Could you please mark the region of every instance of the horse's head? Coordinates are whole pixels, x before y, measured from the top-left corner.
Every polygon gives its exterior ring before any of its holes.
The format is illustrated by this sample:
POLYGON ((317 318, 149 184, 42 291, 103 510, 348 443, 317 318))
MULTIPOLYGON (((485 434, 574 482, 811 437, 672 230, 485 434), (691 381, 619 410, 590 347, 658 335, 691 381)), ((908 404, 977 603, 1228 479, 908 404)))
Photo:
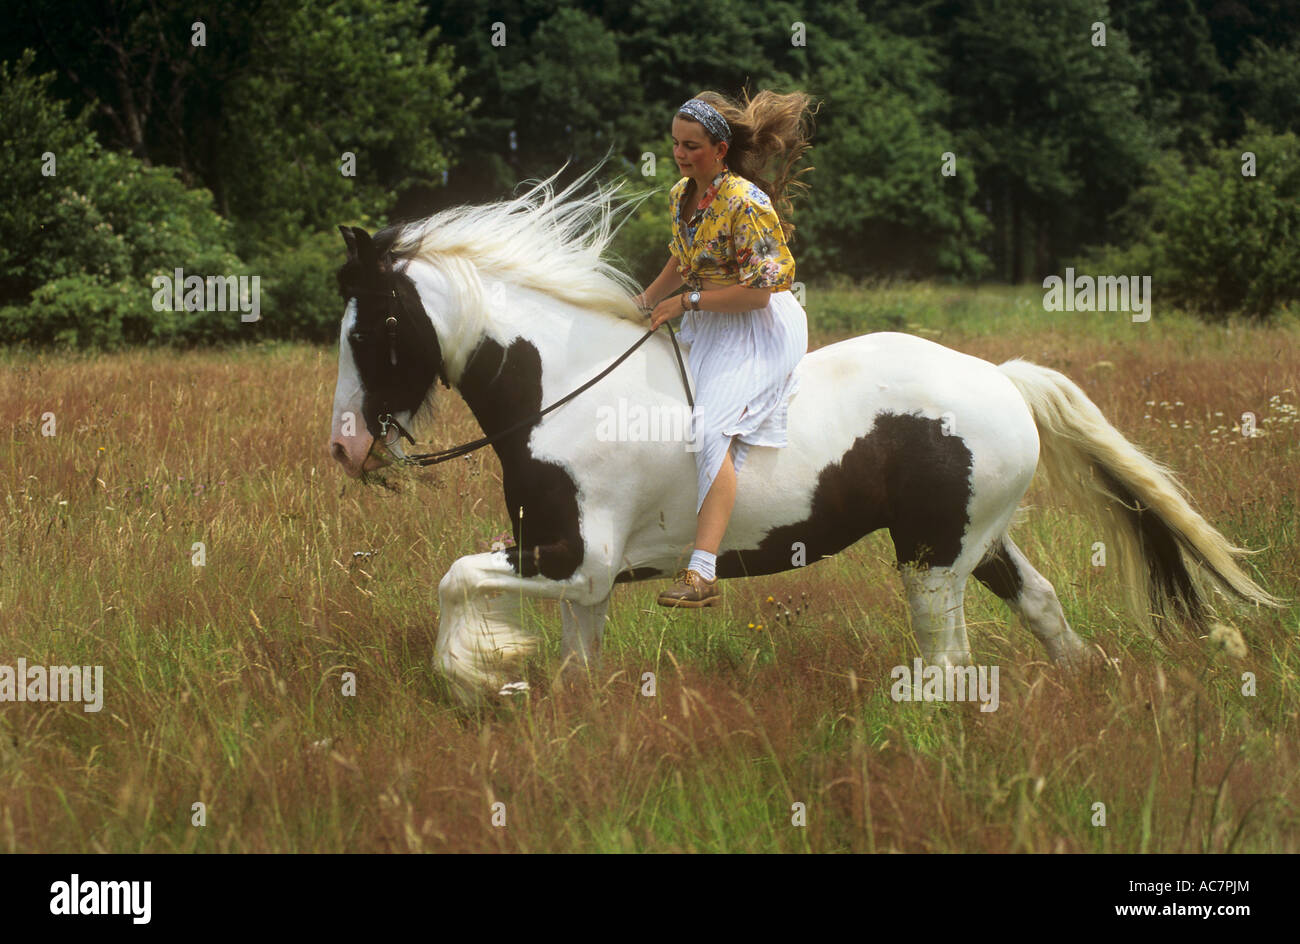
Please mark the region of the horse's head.
POLYGON ((340 227, 347 249, 347 260, 338 272, 338 283, 345 305, 340 333, 339 366, 334 402, 330 452, 350 476, 358 477, 363 473, 390 464, 389 449, 400 456, 399 429, 390 418, 409 428, 415 413, 426 403, 438 378, 447 384, 438 338, 413 282, 399 265, 390 248, 397 233, 392 229, 380 231, 374 238, 358 227, 340 227))

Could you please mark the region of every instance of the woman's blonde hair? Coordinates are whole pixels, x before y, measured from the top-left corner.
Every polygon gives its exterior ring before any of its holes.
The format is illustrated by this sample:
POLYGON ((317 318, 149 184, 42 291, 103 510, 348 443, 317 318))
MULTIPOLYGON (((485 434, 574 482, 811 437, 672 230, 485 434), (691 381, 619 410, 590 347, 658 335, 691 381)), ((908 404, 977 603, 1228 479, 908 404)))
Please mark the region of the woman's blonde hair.
MULTIPOLYGON (((812 133, 813 97, 799 90, 786 94, 764 89, 751 98, 747 91, 743 93, 743 102, 739 103, 717 92, 705 90, 695 96, 713 106, 726 120, 733 134, 725 160, 732 171, 760 187, 772 200, 787 236, 795 229, 786 221, 792 210, 791 197, 795 191, 807 191, 808 185, 799 179, 813 167, 793 170, 810 148, 809 139, 812 133)), ((712 143, 717 144, 722 140, 705 129, 712 143)))

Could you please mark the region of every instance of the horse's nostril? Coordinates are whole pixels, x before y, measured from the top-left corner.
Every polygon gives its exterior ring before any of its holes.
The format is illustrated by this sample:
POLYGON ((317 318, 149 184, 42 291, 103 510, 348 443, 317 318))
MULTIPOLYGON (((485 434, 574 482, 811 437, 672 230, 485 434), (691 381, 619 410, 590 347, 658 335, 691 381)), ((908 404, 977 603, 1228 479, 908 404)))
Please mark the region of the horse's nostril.
POLYGON ((331 447, 331 454, 333 459, 342 463, 346 461, 347 457, 346 451, 342 443, 335 441, 331 447))

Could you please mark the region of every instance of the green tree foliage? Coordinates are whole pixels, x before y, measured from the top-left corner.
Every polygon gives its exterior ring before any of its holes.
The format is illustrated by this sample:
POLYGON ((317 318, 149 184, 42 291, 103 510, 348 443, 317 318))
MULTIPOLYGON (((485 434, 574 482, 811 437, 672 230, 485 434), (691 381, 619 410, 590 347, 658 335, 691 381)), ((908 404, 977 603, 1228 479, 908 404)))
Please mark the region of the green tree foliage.
POLYGON ((1121 32, 1108 30, 1105 47, 1094 45, 1092 23, 1107 21, 1106 7, 1091 0, 1064 0, 1046 6, 1034 0, 955 0, 950 11, 956 18, 946 37, 947 87, 953 89, 952 127, 959 140, 958 154, 973 164, 980 186, 978 200, 989 206, 995 234, 991 250, 998 276, 1016 283, 1054 270, 1061 251, 1103 231, 1106 217, 1119 209, 1155 155, 1163 136, 1138 111, 1144 67, 1121 32))
POLYGON ((1228 115, 1227 103, 1218 91, 1228 76, 1214 45, 1208 20, 1193 0, 1130 0, 1112 4, 1112 15, 1097 17, 1106 22, 1110 31, 1121 34, 1147 67, 1135 83, 1139 92, 1138 113, 1152 126, 1164 129, 1169 145, 1202 159, 1206 153, 1199 150, 1205 137, 1220 132, 1228 115))
POLYGON ((19 4, 18 33, 32 39, 59 68, 60 88, 88 106, 74 122, 48 94, 51 76, 6 79, 6 187, 11 197, 0 210, 5 246, 0 252, 0 302, 32 298, 31 310, 6 309, 10 336, 98 343, 141 338, 247 336, 255 330, 287 336, 329 337, 339 315, 332 280, 339 253, 336 225, 341 222, 374 223, 407 187, 432 184, 444 171, 462 112, 448 47, 438 42, 415 0, 274 0, 230 5, 218 17, 177 2, 120 3, 106 21, 99 4, 60 0, 50 4, 19 4), (204 275, 259 274, 268 295, 260 329, 250 329, 224 313, 155 313, 147 303, 150 275, 177 269, 204 275), (37 156, 50 149, 58 156, 60 177, 43 180, 37 156), (72 332, 64 320, 98 318, 104 330, 72 332), (88 128, 92 118, 105 138, 122 152, 101 150, 88 128), (355 156, 355 177, 342 172, 345 151, 355 156), (60 29, 67 22, 95 23, 94 29, 60 29), (197 22, 203 22, 206 45, 195 45, 197 22))
POLYGON ((0 44, 0 138, 0 328, 7 336, 82 342, 261 335, 330 339, 340 316, 332 272, 342 258, 336 223, 376 226, 457 203, 493 200, 568 163, 568 179, 614 152, 604 176, 627 176, 629 191, 650 195, 629 217, 614 246, 628 268, 647 282, 667 260, 669 188, 678 177, 667 135, 677 104, 700 90, 806 89, 820 100, 807 194, 796 199, 794 249, 801 279, 895 275, 1038 280, 1090 245, 1131 245, 1123 260, 1175 278, 1180 251, 1199 259, 1194 293, 1208 311, 1263 308, 1286 297, 1288 212, 1268 195, 1294 192, 1263 155, 1296 126, 1300 68, 1300 7, 1291 0, 1058 0, 875 0, 810 6, 784 0, 589 0, 574 5, 538 0, 233 0, 212 11, 173 0, 12 0, 0 44), (145 309, 152 273, 178 268, 204 275, 258 274, 265 294, 262 324, 145 309), (1261 177, 1224 183, 1213 141, 1257 141, 1261 177), (1181 154, 1179 178, 1234 224, 1196 228, 1195 207, 1157 176, 1174 172, 1165 151, 1181 154), (56 154, 58 177, 39 174, 44 153, 56 154), (355 178, 340 173, 345 151, 355 155, 355 178), (1106 25, 1106 45, 1094 45, 1095 22, 1106 25), (942 173, 951 152, 956 174, 942 173))
POLYGON ((955 174, 940 173, 945 153, 958 151, 955 137, 945 128, 950 98, 938 82, 940 69, 933 54, 917 41, 881 30, 851 8, 839 7, 807 25, 813 31, 799 83, 821 100, 808 179, 813 185, 805 208, 796 212, 798 256, 804 275, 818 276, 833 272, 857 277, 882 274, 976 276, 988 269, 988 260, 980 248, 980 237, 988 230, 987 222, 972 202, 977 183, 973 163, 956 154, 955 174))
POLYGON ((624 97, 628 109, 638 117, 638 125, 656 138, 668 134, 677 106, 704 88, 736 94, 744 87, 754 89, 786 84, 801 62, 805 49, 791 45, 791 23, 807 19, 808 11, 792 3, 737 0, 700 0, 691 4, 670 3, 663 0, 635 0, 630 4, 601 3, 608 24, 621 35, 620 45, 624 59, 637 65, 636 88, 624 97))
POLYGON ((280 249, 265 257, 256 257, 250 262, 249 270, 262 274, 263 312, 267 321, 262 333, 277 337, 326 342, 337 340, 342 309, 334 274, 343 260, 343 244, 338 230, 311 233, 304 236, 292 247, 280 249))
POLYGON ((1091 264, 1106 271, 1150 274, 1159 304, 1183 306, 1217 320, 1235 312, 1265 318, 1274 313, 1278 305, 1300 299, 1300 137, 1293 133, 1274 134, 1252 121, 1238 144, 1211 149, 1208 162, 1189 167, 1176 152, 1166 152, 1154 167, 1151 182, 1140 190, 1126 214, 1137 236, 1125 249, 1112 247, 1094 259, 1091 264), (1255 176, 1243 175, 1245 152, 1254 154, 1255 176))
MULTIPOLYGON (((616 158, 608 164, 606 176, 618 179, 622 185, 620 196, 630 201, 611 246, 611 253, 619 266, 645 285, 657 277, 670 257, 669 236, 671 229, 671 211, 668 188, 663 183, 668 179, 677 180, 675 165, 668 171, 663 169, 664 161, 656 156, 652 161, 629 162, 616 158)), ((654 155, 670 148, 670 140, 666 139, 656 147, 645 152, 654 155)))
POLYGON ((392 203, 397 192, 417 181, 431 183, 444 171, 463 111, 448 47, 438 41, 437 29, 426 29, 418 0, 265 0, 227 4, 211 14, 179 0, 128 0, 114 5, 109 17, 97 0, 19 0, 16 34, 60 71, 60 92, 93 105, 99 131, 110 146, 127 150, 145 162, 177 166, 184 182, 212 190, 223 215, 240 221, 235 235, 242 251, 292 245, 303 236, 392 203), (344 151, 356 154, 356 177, 345 177, 339 169, 344 151), (197 45, 196 23, 202 23, 205 45, 197 45), (86 24, 86 28, 65 29, 67 23, 86 24))
MULTIPOLYGON (((608 148, 616 134, 622 109, 621 100, 626 94, 633 71, 621 60, 617 37, 593 16, 578 9, 563 7, 539 25, 525 44, 526 52, 513 65, 501 71, 501 88, 506 100, 524 105, 512 123, 518 147, 524 149, 523 169, 543 173, 574 157, 588 163, 608 148)), ((512 54, 508 45, 495 52, 499 59, 512 54)))
POLYGON ((223 43, 213 31, 211 44, 201 48, 191 45, 191 25, 201 17, 192 6, 152 0, 10 0, 5 38, 0 43, 6 59, 29 47, 39 51, 42 68, 58 69, 54 93, 60 98, 93 104, 94 129, 108 146, 127 151, 147 163, 164 163, 179 167, 183 179, 190 184, 210 152, 195 133, 219 105, 223 86, 235 64, 248 53, 246 41, 255 22, 248 4, 232 5, 219 20, 231 33, 223 43))
POLYGON ((1234 97, 1238 113, 1244 117, 1248 116, 1274 131, 1300 131, 1300 40, 1286 47, 1271 47, 1256 39, 1249 53, 1239 60, 1233 75, 1234 97))
POLYGON ((392 205, 399 191, 418 183, 431 183, 448 165, 448 152, 462 109, 448 48, 437 44, 437 30, 423 30, 416 0, 273 0, 263 5, 252 62, 229 80, 217 143, 223 210, 240 221, 240 246, 293 246, 301 237, 392 205), (356 177, 341 174, 343 152, 356 155, 356 177))
MULTIPOLYGON (((1260 40, 1277 47, 1292 45, 1300 38, 1300 6, 1292 0, 1252 0, 1248 3, 1219 0, 1195 0, 1196 8, 1206 19, 1219 61, 1229 70, 1234 69, 1242 56, 1248 54, 1254 42, 1260 40)), ((1165 39, 1178 38, 1178 22, 1171 22, 1170 26, 1174 31, 1165 39)), ((1126 6, 1136 0, 1123 0, 1126 6)))
POLYGON ((147 166, 129 155, 103 150, 87 130, 85 113, 69 120, 64 104, 49 97, 52 74, 32 75, 30 53, 12 67, 0 63, 0 112, 6 116, 4 146, 0 153, 0 272, 4 272, 0 334, 5 339, 94 345, 221 336, 236 329, 207 323, 219 319, 231 320, 228 313, 160 313, 152 310, 152 276, 179 268, 193 273, 240 272, 243 265, 231 249, 231 225, 214 212, 210 193, 184 187, 173 168, 147 166), (42 175, 46 153, 53 156, 54 176, 42 175))
POLYGON ((89 167, 101 152, 87 128, 85 112, 75 119, 66 119, 62 105, 50 99, 46 92, 54 76, 32 74, 34 55, 29 52, 15 63, 0 63, 0 179, 0 304, 25 297, 45 282, 83 272, 112 279, 122 276, 128 268, 128 251, 86 192, 92 183, 89 167), (54 176, 44 176, 41 171, 52 159, 54 176))

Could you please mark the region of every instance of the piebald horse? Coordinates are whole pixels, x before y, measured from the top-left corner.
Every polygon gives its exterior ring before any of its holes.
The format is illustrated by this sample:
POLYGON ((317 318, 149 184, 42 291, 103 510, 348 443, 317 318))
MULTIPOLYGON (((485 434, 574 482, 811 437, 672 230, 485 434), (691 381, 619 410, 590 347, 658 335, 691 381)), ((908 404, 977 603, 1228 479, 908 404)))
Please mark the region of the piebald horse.
MULTIPOLYGON (((735 506, 716 564, 720 578, 773 574, 835 554, 882 527, 890 532, 920 654, 932 666, 970 664, 962 595, 971 574, 1009 605, 1057 663, 1079 664, 1091 651, 1067 623, 1056 593, 1007 535, 1014 513, 1040 466, 1057 492, 1098 523, 1125 580, 1134 616, 1148 628, 1169 615, 1205 627, 1216 592, 1268 607, 1280 602, 1254 583, 1237 563, 1244 550, 1233 545, 1192 508, 1171 472, 1124 439, 1078 386, 1057 371, 1015 358, 998 366, 915 336, 883 331, 808 352, 798 366, 799 386, 789 403, 787 448, 752 447, 738 478, 735 506)), ((603 259, 621 206, 605 186, 584 194, 591 172, 557 194, 547 179, 511 201, 456 208, 371 236, 359 228, 342 228, 348 254, 338 278, 344 302, 330 449, 335 459, 354 477, 406 456, 394 429, 408 427, 431 402, 436 382, 458 389, 486 434, 507 430, 591 379, 645 334, 648 322, 630 300, 639 287, 603 259)), ((565 665, 594 666, 614 584, 672 576, 691 552, 696 524, 695 454, 682 438, 599 435, 617 405, 667 417, 688 409, 671 338, 659 331, 607 377, 547 416, 495 442, 515 546, 457 558, 439 584, 440 621, 435 658, 463 701, 527 689, 515 675, 536 642, 519 619, 520 595, 561 601, 565 665)))

